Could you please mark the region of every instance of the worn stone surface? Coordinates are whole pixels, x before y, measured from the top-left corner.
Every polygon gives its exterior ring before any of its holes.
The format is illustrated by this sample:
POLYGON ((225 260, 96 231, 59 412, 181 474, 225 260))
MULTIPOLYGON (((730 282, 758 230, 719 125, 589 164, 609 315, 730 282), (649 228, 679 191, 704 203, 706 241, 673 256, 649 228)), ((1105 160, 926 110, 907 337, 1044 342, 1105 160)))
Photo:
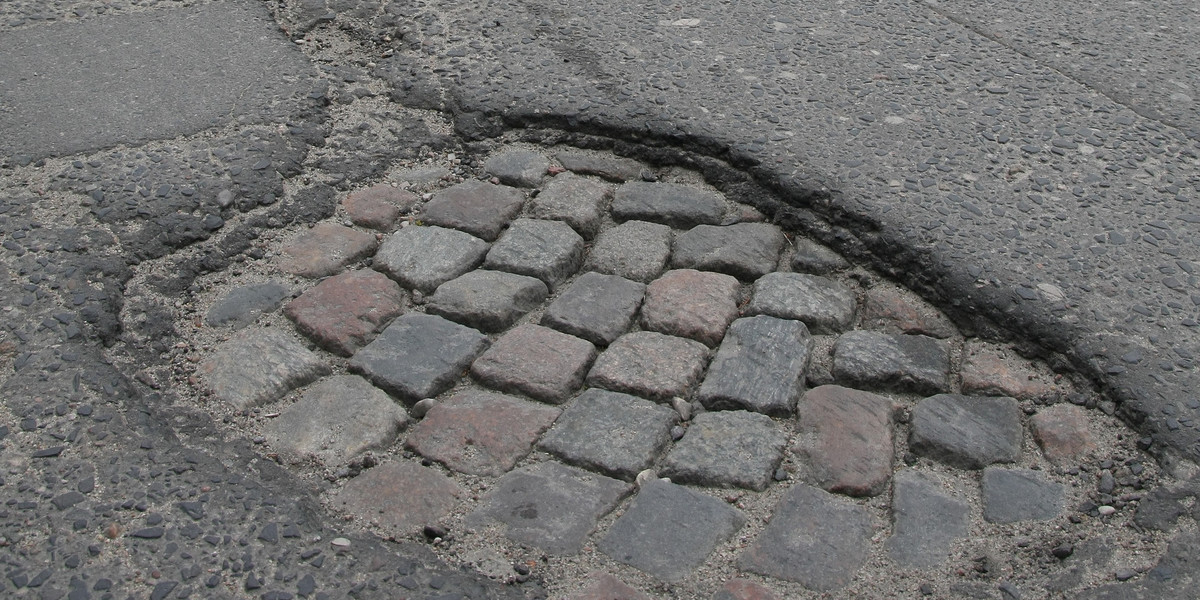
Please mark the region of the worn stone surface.
POLYGON ((718 344, 725 334, 725 330, 738 315, 739 283, 734 277, 720 273, 706 272, 690 269, 670 270, 648 285, 641 313, 641 324, 643 329, 696 340, 710 346, 718 344))
POLYGON ((424 206, 422 219, 425 223, 464 231, 489 242, 495 240, 506 226, 518 215, 526 199, 523 191, 511 187, 494 185, 474 180, 458 184, 439 192, 424 206))
POLYGON ((935 567, 944 564, 949 556, 952 544, 969 535, 969 505, 962 497, 961 491, 956 489, 954 494, 946 492, 943 483, 931 474, 908 470, 902 470, 895 475, 892 505, 893 533, 885 543, 889 558, 901 567, 923 569, 935 567))
POLYGON ((586 380, 589 385, 636 395, 656 400, 665 400, 677 396, 687 396, 699 380, 708 359, 708 349, 699 342, 653 332, 643 331, 626 334, 611 344, 596 360, 586 380))
POLYGON ((1015 462, 1021 454, 1022 430, 1019 405, 1013 398, 972 396, 943 394, 924 399, 912 410, 909 446, 912 452, 955 467, 967 469, 980 469, 997 462, 1015 462))
POLYGON ((1040 410, 1029 420, 1033 435, 1046 458, 1055 464, 1067 465, 1081 461, 1091 452, 1095 451, 1097 447, 1090 434, 1087 416, 1083 408, 1070 404, 1057 404, 1040 410))
POLYGON ((246 285, 235 288, 212 305, 205 316, 205 323, 212 327, 227 325, 235 327, 242 327, 251 323, 260 315, 274 311, 291 293, 290 289, 282 283, 273 280, 265 282, 246 285))
POLYGON ((284 333, 273 329, 244 329, 232 338, 218 346, 210 357, 200 364, 197 371, 205 380, 216 398, 240 410, 278 400, 292 390, 312 382, 330 372, 330 368, 316 355, 284 333))
POLYGON ((736 320, 730 327, 711 364, 697 397, 704 406, 712 410, 745 409, 773 416, 787 416, 793 414, 805 377, 805 372, 813 345, 806 326, 802 322, 759 315, 736 320))
POLYGON ((799 417, 797 454, 803 457, 812 481, 825 490, 855 496, 875 496, 885 491, 892 474, 894 450, 893 402, 886 398, 867 392, 835 386, 822 386, 805 392, 797 410, 799 417))
POLYGON ((983 518, 991 523, 1009 523, 1021 521, 1044 521, 1052 519, 1060 515, 1063 509, 1064 489, 1061 484, 1048 480, 1043 473, 1027 469, 989 467, 984 469, 981 486, 983 503, 983 518))
POLYGON ((545 284, 532 277, 497 271, 475 270, 442 284, 428 300, 427 311, 490 333, 502 331, 510 326, 526 313, 540 305, 546 298, 549 292, 545 284))
POLYGON ((458 472, 474 475, 498 476, 512 469, 516 462, 528 454, 538 436, 548 428, 559 415, 560 409, 492 392, 466 391, 455 395, 431 408, 421 422, 410 431, 406 441, 407 447, 458 472))
POLYGON ((385 273, 406 287, 430 294, 440 285, 473 269, 482 262, 490 246, 482 240, 467 233, 445 228, 432 226, 425 227, 411 226, 399 230, 386 239, 374 258, 373 267, 385 273))
POLYGON ((631 159, 609 155, 592 154, 574 151, 561 151, 555 154, 555 158, 567 169, 573 172, 585 175, 595 175, 610 181, 621 182, 639 179, 645 168, 641 163, 631 159))
POLYGON ((537 548, 553 556, 566 556, 578 554, 598 520, 614 508, 633 488, 631 484, 551 461, 513 471, 503 476, 480 502, 480 506, 465 519, 468 526, 483 526, 493 522, 501 524, 506 536, 517 542, 537 548))
POLYGON ((377 241, 373 234, 330 223, 320 223, 297 237, 284 246, 277 264, 285 272, 309 278, 319 278, 334 274, 349 264, 367 257, 376 249, 377 241))
POLYGON ((949 338, 958 332, 953 324, 935 308, 918 299, 912 298, 894 289, 882 287, 875 287, 867 291, 861 308, 862 328, 876 329, 891 333, 917 334, 937 338, 949 338))
POLYGON ((598 235, 585 262, 585 269, 648 283, 662 273, 671 250, 672 230, 664 225, 639 221, 630 221, 607 230, 598 235))
POLYGON ((961 372, 962 392, 968 394, 1009 396, 1021 400, 1040 400, 1052 398, 1056 393, 1055 387, 1049 377, 1034 370, 1026 360, 1009 351, 988 344, 969 340, 964 347, 961 372))
POLYGON ((541 320, 542 324, 587 340, 597 345, 606 346, 628 330, 633 323, 644 298, 646 285, 620 277, 593 272, 586 272, 576 279, 548 306, 541 320))
POLYGON ((436 525, 452 510, 463 493, 459 485, 436 470, 401 460, 395 460, 367 470, 347 483, 333 498, 334 506, 379 526, 385 534, 402 537, 420 532, 426 525, 436 525))
POLYGON ((892 335, 866 331, 851 331, 838 338, 834 351, 833 374, 837 382, 857 388, 933 394, 949 391, 950 349, 944 342, 924 336, 892 335))
POLYGON ((373 383, 410 404, 446 391, 455 383, 476 357, 488 347, 488 339, 480 332, 433 315, 410 313, 397 318, 372 342, 355 354, 350 363, 351 369, 362 374, 373 383))
POLYGON ((722 221, 726 208, 723 196, 719 193, 681 184, 654 182, 627 182, 616 189, 610 211, 617 221, 635 220, 648 221, 683 229, 703 224, 716 225, 722 221))
POLYGON ((518 187, 531 188, 539 186, 545 176, 550 163, 548 159, 540 153, 527 150, 507 150, 487 158, 484 164, 484 170, 504 184, 518 187))
POLYGON ((745 309, 748 315, 763 314, 776 317, 803 321, 814 334, 842 332, 851 325, 855 312, 855 294, 849 287, 824 277, 795 273, 776 272, 765 275, 754 282, 752 299, 745 309))
POLYGON ((567 223, 586 239, 592 239, 599 231, 603 214, 611 193, 611 186, 597 180, 568 173, 564 173, 556 176, 544 185, 542 191, 529 202, 529 215, 534 218, 560 220, 567 223))
POLYGON ((597 571, 589 574, 582 584, 582 587, 573 594, 566 596, 565 600, 650 600, 649 596, 631 587, 612 575, 604 572, 597 571))
POLYGON ((397 284, 381 273, 365 269, 340 274, 324 280, 288 304, 283 312, 295 322, 299 331, 327 350, 343 356, 349 356, 366 344, 375 332, 404 311, 404 293, 397 284))
POLYGON ((385 448, 390 445, 407 422, 408 417, 404 409, 385 393, 360 377, 352 375, 340 375, 322 381, 306 390, 299 400, 265 424, 264 433, 268 443, 285 462, 298 463, 314 458, 328 466, 340 466, 348 463, 368 450, 385 448))
POLYGON ((629 481, 654 461, 670 441, 670 430, 679 420, 679 414, 672 409, 629 395, 590 388, 568 404, 554 425, 541 439, 539 448, 559 457, 564 461, 629 481))
POLYGON ((724 226, 699 225, 677 236, 671 259, 672 268, 688 268, 725 273, 746 281, 752 281, 774 270, 785 241, 782 231, 778 226, 764 223, 742 223, 724 226))
POLYGON ((738 566, 747 571, 798 583, 813 591, 832 591, 846 586, 866 560, 872 529, 870 514, 864 508, 814 487, 797 483, 779 502, 765 528, 754 542, 739 557, 738 566))
POLYGON ((342 202, 346 215, 355 225, 386 232, 392 228, 400 214, 410 211, 419 203, 421 197, 414 193, 385 183, 351 192, 342 202))
POLYGON ((516 219, 500 239, 490 248, 484 263, 485 268, 514 273, 538 278, 552 290, 578 270, 583 263, 584 239, 566 223, 559 221, 532 219, 516 219))
POLYGON ((823 275, 847 269, 851 266, 843 257, 826 247, 806 238, 798 237, 792 241, 794 252, 791 262, 792 269, 796 272, 818 275, 823 275))
POLYGON ((767 587, 747 579, 734 579, 725 583, 714 595, 712 600, 780 600, 779 596, 767 587))
POLYGON ((670 478, 673 482, 717 487, 722 486, 739 487, 762 491, 767 487, 782 458, 787 436, 765 415, 743 411, 719 411, 699 414, 692 419, 683 438, 677 442, 667 455, 659 474, 670 478))
POLYGON ((721 500, 666 482, 655 480, 644 485, 627 510, 611 527, 605 537, 597 544, 597 548, 617 561, 632 566, 666 582, 680 582, 704 562, 718 544, 730 538, 745 522, 744 515, 721 500))
POLYGON ((518 326, 501 337, 472 364, 471 371, 473 376, 486 385, 504 392, 525 394, 535 399, 555 404, 561 403, 582 385, 583 380, 596 355, 594 346, 585 340, 537 325, 526 324, 518 326))

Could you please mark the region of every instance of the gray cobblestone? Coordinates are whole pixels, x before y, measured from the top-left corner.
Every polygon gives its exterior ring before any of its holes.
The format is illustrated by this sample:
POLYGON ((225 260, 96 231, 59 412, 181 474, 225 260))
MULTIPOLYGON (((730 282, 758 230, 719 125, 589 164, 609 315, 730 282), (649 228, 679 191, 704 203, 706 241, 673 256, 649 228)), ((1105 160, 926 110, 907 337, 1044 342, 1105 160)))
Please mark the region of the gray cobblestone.
POLYGON ((584 239, 565 222, 533 219, 517 219, 487 253, 484 266, 489 269, 509 272, 538 278, 552 290, 578 270, 583 263, 584 239))
POLYGON ((605 231, 598 236, 585 263, 585 269, 648 283, 662 273, 670 254, 672 234, 671 229, 664 225, 638 221, 631 221, 605 231))
POLYGON ((201 363, 198 369, 218 399, 240 409, 261 405, 281 398, 290 391, 307 384, 329 373, 330 369, 318 356, 283 333, 272 329, 244 329, 234 337, 218 346, 211 357, 201 363))
POLYGON ((996 467, 984 468, 982 483, 983 511, 984 520, 994 523, 1009 523, 1023 521, 1046 521, 1059 516, 1063 510, 1064 490, 1062 485, 1048 480, 1043 473, 1027 469, 1012 469, 996 467))
POLYGON ((449 389, 477 356, 488 347, 488 339, 480 332, 433 315, 410 313, 396 319, 372 342, 358 352, 350 361, 350 368, 363 374, 373 383, 410 404, 438 394, 449 389))
POLYGON ((632 394, 661 401, 677 396, 687 396, 701 377, 708 358, 707 348, 699 342, 652 332, 632 332, 621 337, 600 354, 586 380, 589 385, 632 394))
POLYGON ((915 453, 959 468, 980 469, 997 462, 1014 462, 1020 457, 1023 431, 1020 421, 1020 411, 1016 401, 1010 398, 967 396, 945 394, 923 399, 912 411, 909 447, 915 453))
POLYGON ((685 185, 671 183, 629 182, 617 187, 611 208, 614 218, 620 221, 637 220, 654 222, 677 228, 688 228, 703 224, 718 225, 725 215, 725 203, 721 194, 685 185))
POLYGON ((833 375, 837 381, 848 386, 869 389, 932 394, 949 391, 950 351, 945 342, 922 336, 884 334, 866 331, 852 331, 841 336, 836 343, 834 351, 833 375))
POLYGON ((373 267, 388 275, 406 287, 430 294, 440 285, 473 269, 483 261, 489 247, 487 243, 467 233, 435 226, 423 227, 411 226, 402 229, 387 238, 375 256, 373 267))
POLYGON ((621 277, 592 272, 587 272, 580 276, 549 305, 541 320, 542 324, 587 340, 598 345, 607 346, 628 330, 633 323, 644 298, 646 284, 631 281, 621 277))
POLYGON ((725 273, 746 281, 752 281, 774 270, 786 238, 778 226, 764 223, 741 223, 725 226, 699 225, 677 236, 670 264, 675 268, 690 268, 725 273))
POLYGON ((719 411, 699 414, 691 421, 684 437, 678 441, 667 455, 660 473, 678 483, 703 485, 740 487, 760 491, 765 490, 782 458, 787 438, 766 415, 742 411, 719 411))
POLYGON ((609 185, 596 180, 567 173, 554 176, 543 188, 540 194, 531 200, 529 210, 530 216, 541 219, 552 219, 565 221, 585 238, 592 239, 599 231, 605 206, 611 193, 609 185))
POLYGON ((679 421, 679 415, 673 410, 633 396, 591 388, 569 403, 554 425, 543 437, 539 445, 541 449, 562 458, 566 462, 602 472, 607 475, 629 480, 655 460, 669 442, 671 427, 679 421))
POLYGON ((428 224, 461 230, 488 241, 494 241, 511 220, 518 215, 526 200, 524 193, 516 188, 494 185, 478 181, 468 181, 440 191, 425 205, 422 218, 428 224))
POLYGON ((754 285, 752 298, 746 309, 747 314, 764 314, 780 318, 801 320, 816 334, 841 332, 852 324, 855 311, 855 295, 851 289, 830 279, 805 274, 776 272, 768 274, 758 279, 754 285))
POLYGON ((788 416, 794 413, 797 400, 803 387, 805 370, 814 344, 804 324, 798 321, 781 319, 767 316, 756 316, 739 319, 732 324, 715 356, 697 395, 698 400, 708 409, 746 409, 774 416, 788 416))
POLYGON ((465 274, 440 286, 430 298, 426 308, 427 312, 491 333, 502 331, 512 325, 522 316, 542 303, 548 295, 548 288, 540 280, 530 277, 497 271, 476 270, 465 274))
POLYGON ((961 493, 949 494, 944 492, 944 484, 931 474, 912 471, 901 471, 895 475, 895 480, 892 507, 894 525, 892 536, 886 541, 886 548, 890 559, 902 567, 926 569, 944 564, 950 554, 952 544, 966 537, 969 532, 969 504, 960 498, 961 493))

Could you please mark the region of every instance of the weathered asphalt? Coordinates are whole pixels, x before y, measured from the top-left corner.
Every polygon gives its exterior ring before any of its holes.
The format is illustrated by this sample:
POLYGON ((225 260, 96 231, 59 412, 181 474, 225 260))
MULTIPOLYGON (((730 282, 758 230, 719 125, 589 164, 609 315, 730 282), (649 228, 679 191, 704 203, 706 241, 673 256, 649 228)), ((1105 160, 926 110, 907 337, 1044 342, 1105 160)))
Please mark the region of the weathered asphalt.
MULTIPOLYGON (((175 474, 196 493, 254 460, 250 449, 214 442, 221 434, 201 415, 162 414, 171 390, 150 393, 127 377, 136 369, 104 363, 102 349, 117 340, 128 261, 161 257, 204 236, 206 216, 226 214, 215 200, 223 184, 239 189, 238 209, 269 205, 246 230, 319 219, 330 209, 331 190, 318 189, 293 204, 273 204, 303 153, 324 131, 322 72, 286 44, 273 19, 295 36, 329 16, 377 50, 375 74, 391 82, 395 101, 450 110, 463 136, 482 136, 521 126, 564 128, 727 159, 788 200, 784 222, 895 275, 967 326, 1007 336, 1082 372, 1102 386, 1160 459, 1186 477, 1200 454, 1200 431, 1180 423, 1197 383, 1196 223, 1200 221, 1200 118, 1197 114, 1197 8, 1186 3, 1078 5, 1056 1, 1019 9, 978 2, 806 3, 803 9, 765 0, 697 6, 519 2, 399 4, 330 0, 281 3, 273 16, 261 2, 169 2, 132 6, 80 2, 68 9, 10 2, 0 16, 0 134, 5 232, 4 362, 14 367, 3 383, 8 422, 34 418, 37 437, 7 434, 9 449, 23 456, 95 432, 75 425, 79 405, 106 408, 109 443, 49 467, 35 458, 9 464, 6 482, 32 482, 12 497, 46 495, 81 484, 90 463, 117 513, 140 525, 136 482, 158 462, 194 465, 175 474), (108 158, 73 166, 85 174, 60 184, 36 172, 39 159, 114 148, 108 158), (142 154, 118 147, 201 132, 213 134, 142 154), (227 181, 211 176, 210 163, 244 163, 227 181), (123 36, 132 48, 107 56, 91 51, 123 36), (210 450, 210 458, 187 460, 180 440, 210 450), (215 30, 226 34, 210 42, 179 32, 215 30), (152 50, 173 45, 193 49, 171 57, 152 50), (35 259, 50 254, 54 273, 35 259), (158 179, 139 182, 141 166, 158 179)), ((9 562, 22 565, 85 552, 91 538, 50 513, 45 497, 27 518, 8 519, 4 535, 9 562)), ((265 507, 231 491, 206 502, 222 507, 212 527, 241 532, 260 562, 284 555, 251 534, 265 507)), ((250 498, 294 493, 299 485, 264 465, 250 498)), ((304 524, 303 543, 333 530, 306 506, 296 505, 277 521, 304 524)), ((105 559, 114 577, 154 571, 157 553, 105 559)), ((142 361, 158 354, 153 306, 145 308, 142 361)), ((1109 590, 1116 597, 1156 594, 1154 580, 1109 590)), ((227 255, 190 269, 224 269, 227 255)), ((186 276, 161 288, 185 293, 186 276)), ((374 565, 396 559, 376 547, 374 565)))

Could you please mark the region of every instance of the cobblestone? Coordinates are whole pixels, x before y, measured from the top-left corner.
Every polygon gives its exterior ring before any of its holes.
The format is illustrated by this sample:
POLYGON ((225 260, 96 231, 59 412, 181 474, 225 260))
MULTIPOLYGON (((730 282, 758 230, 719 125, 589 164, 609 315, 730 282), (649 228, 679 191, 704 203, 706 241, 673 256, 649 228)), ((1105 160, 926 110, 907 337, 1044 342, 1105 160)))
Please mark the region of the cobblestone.
POLYGON ((643 302, 646 285, 616 276, 587 272, 580 276, 549 305, 541 320, 542 324, 579 337, 601 346, 607 346, 627 331, 634 321, 637 313, 643 302))
POLYGON ((835 344, 833 370, 835 380, 848 386, 867 389, 932 394, 949 391, 950 356, 948 347, 944 342, 924 336, 891 335, 865 331, 852 331, 841 336, 835 344))
POLYGON ((551 461, 512 471, 500 479, 481 501, 480 506, 466 520, 468 526, 481 526, 494 522, 502 524, 505 535, 516 542, 534 547, 554 556, 576 555, 581 551, 588 536, 595 528, 599 519, 616 507, 617 503, 632 491, 633 485, 551 461))
POLYGON ((424 207, 422 218, 425 223, 464 231, 489 242, 496 240, 504 228, 518 215, 526 200, 524 193, 516 188, 493 185, 478 181, 468 181, 438 192, 424 207))
POLYGON ((579 388, 596 355, 595 347, 585 340, 537 325, 527 324, 518 326, 501 337, 472 364, 471 374, 485 385, 504 392, 525 394, 535 399, 554 404, 560 404, 579 388))
POLYGON ((617 561, 632 566, 666 582, 680 582, 704 562, 718 544, 730 538, 745 522, 744 515, 720 500, 670 483, 656 480, 644 485, 626 512, 620 516, 596 547, 617 561))
POLYGON ((374 258, 373 267, 385 273, 409 289, 415 289, 427 294, 433 293, 438 286, 473 269, 483 261, 489 247, 487 243, 467 233, 440 227, 423 227, 411 226, 398 231, 387 238, 374 258))
POLYGON ((320 223, 283 247, 278 265, 285 272, 309 278, 322 278, 336 273, 349 264, 367 257, 376 249, 377 241, 375 235, 334 224, 320 223))
POLYGON ((848 269, 850 265, 843 257, 824 246, 805 238, 798 237, 792 241, 794 252, 791 264, 793 271, 806 274, 823 275, 848 269))
POLYGON ((530 277, 497 271, 475 270, 442 284, 430 298, 426 308, 427 312, 491 333, 499 332, 511 326, 522 316, 542 303, 548 295, 548 288, 540 280, 530 277))
POLYGON ((420 532, 425 526, 438 524, 453 508, 464 492, 455 482, 435 470, 403 461, 393 461, 370 469, 350 481, 334 497, 333 504, 342 510, 378 524, 385 534, 402 537, 420 532))
POLYGON ((739 283, 734 277, 718 273, 683 269, 669 271, 648 285, 641 313, 641 324, 643 329, 697 340, 709 346, 717 345, 725 334, 725 330, 738 314, 739 283))
POLYGON ((361 373, 373 383, 410 404, 450 389, 477 356, 489 346, 486 336, 475 330, 432 315, 411 313, 399 317, 374 340, 355 355, 350 362, 350 369, 361 373))
POLYGON ((782 600, 767 587, 746 579, 735 579, 726 582, 718 592, 713 596, 713 600, 782 600))
POLYGON ((407 413, 385 393, 358 376, 340 375, 322 381, 306 390, 298 401, 284 410, 263 428, 268 443, 285 462, 299 463, 314 458, 329 466, 340 466, 348 463, 369 450, 387 448, 407 423, 407 413))
POLYGON ((567 405, 562 414, 540 441, 539 448, 557 456, 568 463, 595 470, 614 477, 630 480, 657 459, 670 440, 670 430, 679 420, 679 415, 673 410, 633 396, 590 388, 567 405))
POLYGON ((660 474, 677 483, 718 487, 722 486, 739 487, 760 491, 766 489, 783 456, 787 438, 766 415, 743 411, 721 411, 703 413, 694 417, 682 439, 678 441, 667 455, 660 474))
POLYGON ((474 475, 499 476, 512 469, 516 462, 528 454, 536 440, 559 417, 560 409, 490 392, 467 391, 458 393, 449 399, 434 406, 408 435, 405 445, 423 456, 441 463, 454 471, 474 475))
POLYGON ((990 523, 1009 523, 1023 521, 1044 521, 1053 519, 1062 513, 1064 489, 1062 485, 1047 480, 1042 473, 1027 469, 1014 469, 995 467, 984 468, 982 480, 983 516, 990 523))
POLYGON ((796 273, 775 272, 765 275, 754 283, 752 299, 746 308, 746 315, 763 314, 780 318, 800 320, 806 324, 813 333, 817 334, 841 332, 851 325, 855 311, 855 295, 851 289, 835 281, 820 277, 796 273))
POLYGON ((1087 454, 1096 450, 1097 446, 1089 433, 1087 416, 1083 408, 1068 404, 1058 404, 1041 410, 1030 419, 1030 423, 1034 438, 1040 446, 1045 457, 1052 462, 1059 465, 1068 465, 1084 459, 1087 454))
POLYGON ((725 204, 722 194, 680 184, 652 182, 627 182, 617 188, 611 207, 612 216, 619 221, 634 220, 648 221, 683 229, 703 224, 714 225, 720 224, 725 214, 725 204))
POLYGON ((933 474, 906 470, 896 473, 895 478, 892 508, 894 526, 892 535, 885 544, 890 560, 905 568, 927 569, 943 565, 949 557, 952 545, 969 534, 969 505, 962 497, 961 490, 955 489, 953 494, 945 492, 945 485, 933 474))
POLYGON ((566 597, 566 600, 650 600, 649 596, 631 587, 610 574, 601 572, 593 572, 587 577, 582 588, 575 593, 566 597))
POLYGON ((295 322, 299 331, 322 347, 341 356, 349 356, 370 341, 370 337, 404 310, 404 294, 397 284, 378 272, 364 269, 340 274, 324 280, 285 306, 284 313, 295 322))
POLYGON ((892 474, 894 438, 892 417, 895 407, 889 399, 871 393, 835 386, 822 386, 806 392, 799 406, 799 438, 797 455, 804 457, 813 481, 825 490, 855 496, 874 496, 884 492, 892 474))
POLYGON ((318 356, 283 333, 269 329, 244 329, 232 338, 218 346, 210 357, 201 363, 197 370, 205 379, 217 399, 239 409, 257 406, 280 399, 289 392, 330 373, 330 368, 318 356))
POLYGON ((410 212, 419 202, 421 197, 411 192, 385 183, 352 192, 343 200, 343 208, 351 222, 358 226, 386 232, 392 228, 400 214, 410 212))
POLYGON ((958 333, 951 322, 937 310, 923 302, 911 299, 898 291, 886 288, 873 288, 867 291, 861 310, 862 327, 868 329, 876 329, 891 333, 915 334, 945 339, 958 333))
POLYGON ((516 219, 503 236, 490 248, 484 263, 485 268, 514 273, 538 278, 552 291, 561 283, 576 272, 583 263, 584 239, 565 222, 533 219, 516 219))
POLYGON ((581 152, 565 151, 556 152, 555 158, 567 169, 573 172, 585 175, 595 175, 607 180, 619 183, 639 179, 644 169, 641 163, 627 158, 611 156, 600 156, 581 152))
POLYGON ((664 225, 639 221, 630 221, 605 231, 598 235, 585 262, 585 269, 647 283, 656 278, 663 270, 667 262, 671 248, 672 230, 664 225))
POLYGON ((804 324, 798 321, 781 319, 767 316, 755 316, 734 321, 716 354, 696 397, 709 410, 744 409, 759 412, 772 416, 789 416, 793 413, 805 379, 804 374, 814 344, 804 324))
POLYGON ((1020 359, 1009 356, 993 347, 977 343, 968 343, 965 348, 961 374, 963 393, 969 394, 1009 396, 1021 400, 1039 400, 1052 398, 1055 394, 1055 389, 1052 383, 1045 377, 1020 364, 1020 359))
POLYGON ((634 332, 625 335, 609 346, 596 360, 586 380, 589 385, 645 397, 653 400, 664 401, 676 396, 686 397, 698 382, 707 363, 708 349, 699 342, 652 332, 634 332))
POLYGON ((228 326, 239 328, 251 324, 260 315, 275 311, 291 293, 288 287, 277 281, 268 281, 263 283, 251 284, 235 288, 212 305, 205 316, 205 323, 211 327, 228 326))
POLYGON ((969 396, 943 394, 924 399, 912 411, 909 447, 913 453, 962 469, 981 469, 996 462, 1015 462, 1021 455, 1022 431, 1019 406, 1012 398, 969 396))
POLYGON ((593 239, 599 231, 607 203, 611 194, 610 185, 592 179, 568 173, 564 173, 554 177, 545 185, 540 193, 530 201, 529 213, 533 218, 560 220, 567 223, 586 239, 593 239))
POLYGON ((745 281, 752 281, 774 270, 785 240, 783 233, 777 226, 763 223, 742 223, 724 226, 699 225, 677 237, 672 256, 672 267, 679 269, 694 269, 714 271, 731 275, 745 281))
POLYGON ((538 187, 545 176, 550 163, 548 159, 540 153, 526 150, 508 150, 497 154, 487 159, 484 165, 484 170, 504 184, 518 187, 531 188, 538 187))

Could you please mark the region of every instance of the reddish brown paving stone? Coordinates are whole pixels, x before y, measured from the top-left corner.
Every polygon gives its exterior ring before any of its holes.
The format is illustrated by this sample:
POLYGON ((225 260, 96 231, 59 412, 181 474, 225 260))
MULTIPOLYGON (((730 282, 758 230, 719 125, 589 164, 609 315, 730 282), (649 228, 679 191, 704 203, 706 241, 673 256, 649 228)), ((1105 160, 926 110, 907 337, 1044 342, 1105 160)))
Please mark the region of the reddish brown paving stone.
POLYGON ((867 291, 861 310, 862 328, 879 329, 892 333, 919 334, 937 338, 948 338, 958 332, 951 322, 936 309, 923 302, 912 300, 896 290, 884 288, 873 288, 867 291))
POLYGON ((482 355, 472 365, 471 373, 485 385, 504 392, 525 394, 535 399, 558 405, 582 385, 583 380, 596 355, 595 347, 588 341, 538 325, 526 324, 518 326, 501 337, 482 355))
POLYGON ((383 183, 350 193, 342 203, 347 215, 355 225, 383 231, 389 230, 394 224, 399 215, 412 209, 420 200, 419 196, 409 191, 383 183))
POLYGON ((369 342, 374 333, 403 312, 404 294, 399 285, 381 273, 367 269, 337 275, 325 280, 285 306, 284 313, 295 322, 299 331, 322 347, 342 356, 349 356, 369 342))
POLYGON ((961 370, 962 390, 964 394, 1009 396, 1021 400, 1034 400, 1052 397, 1056 391, 1049 378, 1036 372, 1028 366, 1028 362, 1018 357, 1011 356, 997 348, 976 343, 968 343, 964 351, 964 357, 961 370))
POLYGON ((308 278, 319 278, 334 274, 350 263, 364 258, 374 251, 378 243, 374 234, 359 231, 335 224, 321 223, 296 238, 283 248, 278 265, 283 271, 308 278))
POLYGON ((1031 428, 1035 439, 1041 448, 1046 458, 1052 462, 1060 465, 1078 462, 1097 447, 1090 434, 1086 412, 1081 407, 1069 404, 1057 404, 1041 410, 1030 419, 1031 428))
POLYGON ((825 490, 855 496, 874 496, 885 490, 892 473, 894 449, 893 404, 889 399, 872 393, 832 385, 815 388, 806 392, 798 408, 800 432, 798 454, 804 455, 814 481, 825 490))
POLYGON ((629 586, 610 574, 597 571, 589 574, 582 588, 574 594, 567 596, 564 600, 651 600, 649 596, 629 586))
POLYGON ((627 334, 616 340, 596 360, 586 379, 588 385, 662 401, 677 396, 686 397, 699 381, 708 359, 708 351, 704 345, 695 341, 654 332, 642 331, 627 334))
POLYGON ((516 462, 528 454, 538 436, 553 423, 560 413, 560 409, 492 392, 466 391, 434 406, 408 437, 405 445, 427 458, 437 461, 458 472, 475 475, 498 476, 512 469, 516 462))
POLYGON ((669 271, 648 285, 641 315, 641 324, 644 329, 696 340, 713 347, 720 342, 728 325, 738 316, 739 283, 735 277, 721 273, 698 271, 690 268, 669 271))
POLYGON ((426 525, 435 524, 452 510, 463 491, 455 482, 435 470, 404 461, 395 461, 366 470, 353 479, 333 498, 334 505, 345 511, 377 524, 388 534, 396 538, 420 532, 426 525))
POLYGON ((735 579, 725 583, 719 591, 713 596, 713 600, 780 600, 779 596, 764 586, 747 579, 735 579))

